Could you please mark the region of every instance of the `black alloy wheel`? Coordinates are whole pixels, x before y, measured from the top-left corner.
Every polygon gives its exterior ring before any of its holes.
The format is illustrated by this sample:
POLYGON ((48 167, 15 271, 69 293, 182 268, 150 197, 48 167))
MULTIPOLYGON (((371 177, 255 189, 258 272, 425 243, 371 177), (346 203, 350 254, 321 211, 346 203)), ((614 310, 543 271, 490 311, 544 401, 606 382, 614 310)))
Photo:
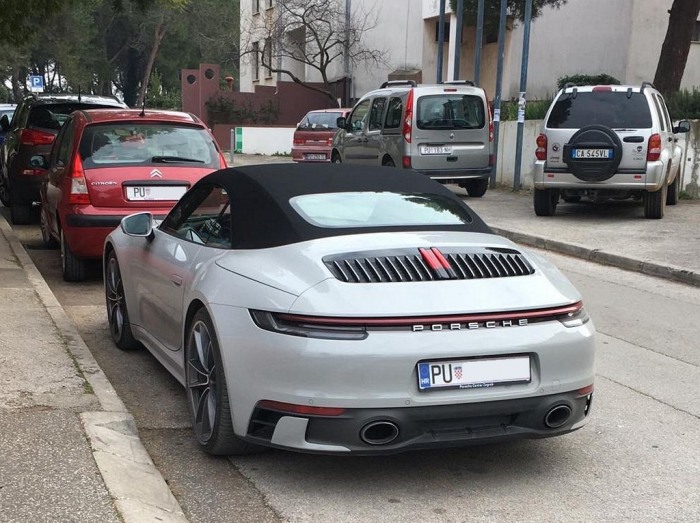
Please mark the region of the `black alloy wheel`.
POLYGON ((337 152, 333 152, 332 157, 332 163, 337 164, 342 163, 342 161, 339 153, 337 152))
POLYGON ((11 207, 11 198, 9 184, 8 180, 0 173, 0 202, 6 207, 11 207))
POLYGON ((680 172, 678 172, 674 180, 668 187, 666 204, 672 206, 677 204, 680 190, 680 172))
POLYGON ((234 434, 227 385, 217 337, 207 310, 203 308, 195 313, 189 329, 185 346, 185 379, 188 408, 196 440, 206 453, 214 455, 242 455, 261 451, 260 447, 248 443, 234 434))
POLYGON ((139 344, 135 339, 132 332, 129 319, 120 269, 115 251, 109 253, 105 271, 105 296, 109 327, 112 338, 116 346, 122 350, 131 350, 139 348, 139 344))

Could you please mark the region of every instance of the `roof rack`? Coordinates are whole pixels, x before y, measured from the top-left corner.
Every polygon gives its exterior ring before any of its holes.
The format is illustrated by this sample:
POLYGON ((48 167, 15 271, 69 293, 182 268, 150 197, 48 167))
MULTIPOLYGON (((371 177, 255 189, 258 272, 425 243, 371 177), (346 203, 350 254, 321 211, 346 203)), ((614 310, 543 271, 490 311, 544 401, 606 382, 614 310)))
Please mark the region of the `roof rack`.
POLYGON ((412 87, 416 87, 417 83, 413 80, 391 80, 393 81, 388 81, 381 84, 380 88, 384 88, 388 87, 404 85, 409 85, 412 87))
POLYGON ((651 82, 643 81, 640 89, 640 93, 642 93, 646 87, 649 87, 653 89, 656 89, 654 85, 651 82))
POLYGON ((474 82, 470 80, 449 80, 451 81, 446 81, 442 83, 444 84, 459 85, 464 85, 475 86, 474 82))
POLYGON ((577 96, 577 86, 576 84, 571 82, 567 82, 562 89, 563 93, 564 92, 569 88, 573 88, 571 95, 571 97, 575 99, 577 96))

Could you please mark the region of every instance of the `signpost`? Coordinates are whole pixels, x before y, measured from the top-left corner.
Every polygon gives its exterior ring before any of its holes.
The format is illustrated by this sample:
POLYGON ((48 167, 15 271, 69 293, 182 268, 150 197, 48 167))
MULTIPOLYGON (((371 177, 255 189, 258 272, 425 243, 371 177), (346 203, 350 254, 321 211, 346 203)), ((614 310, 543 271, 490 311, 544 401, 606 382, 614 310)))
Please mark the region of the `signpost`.
POLYGON ((40 92, 38 93, 44 92, 44 77, 41 75, 30 75, 28 78, 28 87, 30 92, 40 92))

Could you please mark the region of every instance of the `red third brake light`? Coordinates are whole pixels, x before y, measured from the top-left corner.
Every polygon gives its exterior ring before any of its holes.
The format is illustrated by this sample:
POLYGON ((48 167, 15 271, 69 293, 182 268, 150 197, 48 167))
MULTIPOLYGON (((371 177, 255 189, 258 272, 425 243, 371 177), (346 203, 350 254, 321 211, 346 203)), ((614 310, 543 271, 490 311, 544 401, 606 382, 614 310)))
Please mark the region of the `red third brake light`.
POLYGON ((546 160, 547 146, 547 138, 545 134, 540 134, 537 138, 536 142, 537 146, 535 153, 537 160, 546 160))
POLYGON ((406 105, 405 116, 403 124, 402 133, 404 138, 407 143, 411 143, 412 139, 411 133, 412 133, 413 104, 413 89, 410 89, 406 101, 406 105))
POLYGON ((72 205, 89 205, 91 202, 87 187, 84 171, 80 157, 76 155, 74 159, 72 170, 69 172, 68 177, 71 183, 68 203, 72 205))
POLYGON ((46 132, 33 129, 23 129, 20 134, 20 143, 23 145, 27 145, 31 146, 38 145, 49 145, 53 143, 55 136, 51 133, 46 132))
POLYGON ((612 91, 612 87, 608 85, 604 85, 606 86, 595 86, 592 90, 593 92, 612 91))
POLYGON ((647 161, 658 161, 660 157, 661 151, 661 146, 662 142, 660 134, 654 134, 649 137, 648 144, 647 161))

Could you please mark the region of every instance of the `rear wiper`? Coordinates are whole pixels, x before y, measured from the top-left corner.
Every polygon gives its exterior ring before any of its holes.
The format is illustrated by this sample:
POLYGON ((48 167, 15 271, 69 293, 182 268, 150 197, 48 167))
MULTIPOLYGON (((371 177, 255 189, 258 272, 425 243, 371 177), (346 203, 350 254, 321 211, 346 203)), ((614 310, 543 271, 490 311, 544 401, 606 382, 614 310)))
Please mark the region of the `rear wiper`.
POLYGON ((193 158, 182 157, 176 156, 153 156, 151 159, 152 162, 157 163, 183 162, 200 163, 205 163, 205 161, 193 158))

